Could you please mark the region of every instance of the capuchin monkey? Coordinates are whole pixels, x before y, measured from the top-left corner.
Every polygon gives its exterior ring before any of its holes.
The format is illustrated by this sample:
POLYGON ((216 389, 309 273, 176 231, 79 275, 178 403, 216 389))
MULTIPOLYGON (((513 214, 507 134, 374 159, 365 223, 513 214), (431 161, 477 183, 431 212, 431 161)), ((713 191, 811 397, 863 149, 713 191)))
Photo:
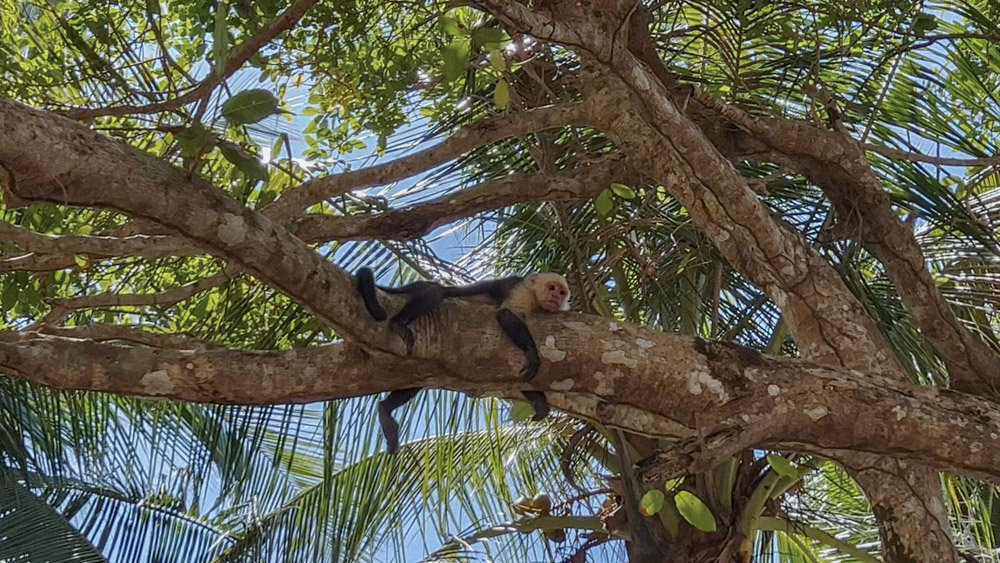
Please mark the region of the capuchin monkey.
MULTIPOLYGON (((521 372, 524 382, 529 382, 536 376, 540 366, 538 351, 530 331, 519 316, 537 310, 552 312, 569 310, 569 289, 565 278, 559 274, 541 273, 522 278, 515 276, 479 282, 463 286, 446 286, 430 281, 415 282, 398 288, 389 288, 375 285, 373 272, 364 266, 357 271, 358 288, 368 312, 376 321, 385 321, 388 315, 377 299, 376 287, 388 293, 410 295, 409 299, 402 309, 389 320, 391 330, 401 338, 406 345, 408 354, 412 354, 415 339, 409 324, 437 309, 445 298, 461 298, 473 300, 485 300, 497 307, 497 320, 507 337, 525 354, 526 363, 521 372)), ((392 391, 378 406, 380 424, 388 444, 388 451, 393 454, 398 448, 398 424, 392 416, 394 410, 414 397, 422 388, 408 388, 392 391)), ((550 410, 543 391, 523 391, 524 398, 534 407, 536 421, 544 419, 550 410)))

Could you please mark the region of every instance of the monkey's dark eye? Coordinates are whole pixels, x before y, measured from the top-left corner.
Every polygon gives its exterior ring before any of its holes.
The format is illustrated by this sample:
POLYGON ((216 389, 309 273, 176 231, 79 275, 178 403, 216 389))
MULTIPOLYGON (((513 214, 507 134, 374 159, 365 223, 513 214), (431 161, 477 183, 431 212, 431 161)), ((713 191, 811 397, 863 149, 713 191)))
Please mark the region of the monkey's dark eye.
POLYGON ((555 285, 551 283, 549 285, 548 283, 547 289, 552 290, 556 289, 555 288, 555 285))

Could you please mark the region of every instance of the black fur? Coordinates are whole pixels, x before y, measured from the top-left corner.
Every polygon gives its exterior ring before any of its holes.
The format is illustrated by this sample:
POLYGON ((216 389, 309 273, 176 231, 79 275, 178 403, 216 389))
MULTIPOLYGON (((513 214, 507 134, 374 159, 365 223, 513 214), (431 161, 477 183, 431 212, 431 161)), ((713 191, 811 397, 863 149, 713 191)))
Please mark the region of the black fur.
MULTIPOLYGON (((390 329, 402 339, 406 346, 408 354, 412 355, 415 339, 409 324, 437 309, 445 298, 486 296, 498 307, 507 300, 513 289, 524 280, 515 276, 493 280, 483 281, 463 286, 444 286, 435 282, 423 281, 411 283, 397 288, 389 288, 375 285, 372 270, 364 266, 357 271, 358 290, 369 314, 377 321, 384 321, 388 316, 377 298, 376 287, 388 293, 410 295, 409 299, 402 309, 390 319, 390 329)), ((504 307, 497 312, 497 320, 508 339, 525 354, 526 364, 521 373, 524 381, 529 382, 536 376, 540 367, 540 360, 535 342, 528 328, 518 316, 504 307)), ((398 448, 398 424, 392 416, 393 411, 411 399, 419 392, 421 388, 408 388, 392 391, 378 406, 380 426, 387 440, 389 453, 394 453, 398 448)), ((550 408, 544 393, 539 391, 523 391, 523 395, 535 410, 534 420, 542 420, 548 415, 550 408)))
POLYGON ((399 426, 391 414, 395 409, 404 404, 415 396, 422 389, 418 387, 391 391, 385 399, 379 402, 378 407, 378 413, 380 425, 387 442, 387 449, 389 453, 394 453, 398 450, 399 444, 399 426))

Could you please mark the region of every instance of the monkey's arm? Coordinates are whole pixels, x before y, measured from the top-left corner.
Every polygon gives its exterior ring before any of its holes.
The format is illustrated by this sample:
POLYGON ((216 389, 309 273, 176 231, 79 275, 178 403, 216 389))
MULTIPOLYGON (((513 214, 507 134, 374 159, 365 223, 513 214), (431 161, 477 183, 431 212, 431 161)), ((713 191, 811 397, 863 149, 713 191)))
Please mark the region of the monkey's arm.
POLYGON ((506 336, 524 353, 527 361, 522 371, 523 380, 528 383, 536 376, 540 366, 540 360, 534 340, 529 329, 519 317, 509 309, 503 308, 497 311, 497 319, 506 336))
MULTIPOLYGON (((530 381, 536 376, 540 366, 540 360, 535 342, 528 328, 518 316, 508 309, 502 308, 497 313, 497 319, 506 336, 525 354, 527 361, 526 365, 522 372, 524 381, 530 381)), ((550 409, 548 401, 543 392, 537 391, 523 391, 522 393, 525 398, 532 406, 535 412, 534 420, 542 420, 547 416, 550 409)))

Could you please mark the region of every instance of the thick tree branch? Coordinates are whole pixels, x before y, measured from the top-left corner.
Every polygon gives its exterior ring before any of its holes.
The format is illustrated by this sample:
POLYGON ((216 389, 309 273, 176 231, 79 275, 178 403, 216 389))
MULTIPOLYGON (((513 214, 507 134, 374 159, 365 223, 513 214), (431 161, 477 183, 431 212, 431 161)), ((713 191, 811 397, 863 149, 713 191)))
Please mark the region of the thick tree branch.
MULTIPOLYGON (((926 262, 912 230, 900 220, 857 142, 843 133, 821 129, 811 124, 771 118, 754 118, 734 107, 719 101, 697 88, 678 85, 674 77, 666 73, 653 51, 641 47, 646 44, 637 39, 643 59, 663 82, 671 86, 673 97, 690 101, 688 112, 717 147, 732 159, 752 156, 774 159, 802 172, 825 192, 837 209, 846 226, 881 262, 926 336, 935 346, 948 367, 954 388, 995 397, 1000 387, 1000 356, 985 342, 962 325, 937 287, 926 268, 926 262)), ((911 154, 865 145, 868 149, 893 158, 915 160, 911 154)), ((964 159, 962 163, 938 162, 938 164, 972 165, 964 159)))
POLYGON ((92 323, 84 326, 62 327, 55 327, 47 326, 39 328, 39 332, 50 335, 83 340, 91 340, 95 342, 125 342, 144 345, 148 347, 178 350, 196 350, 219 349, 224 348, 215 343, 179 334, 153 332, 136 327, 112 324, 98 323, 92 323))
POLYGON ((17 271, 33 271, 38 272, 51 271, 74 267, 78 256, 84 256, 89 259, 98 259, 131 256, 151 260, 171 256, 183 256, 205 252, 198 247, 180 237, 136 235, 125 237, 85 236, 55 236, 41 234, 0 220, 0 238, 21 248, 26 253, 15 256, 0 255, 0 272, 17 271))
MULTIPOLYGON (((825 363, 857 369, 871 374, 882 373, 901 380, 906 377, 874 322, 844 284, 832 267, 798 235, 774 220, 763 205, 703 132, 677 108, 664 81, 650 67, 641 63, 630 49, 629 34, 642 34, 649 39, 642 7, 601 4, 601 14, 590 13, 591 5, 564 3, 553 5, 553 11, 533 13, 523 5, 505 0, 482 0, 478 2, 512 29, 574 47, 599 75, 585 82, 588 97, 602 98, 599 126, 620 142, 631 163, 665 185, 736 268, 764 290, 781 309, 805 357, 825 363)), ((936 474, 918 466, 904 469, 896 467, 879 474, 856 474, 879 518, 886 557, 946 562, 956 560, 936 474)))
POLYGON ((459 131, 437 145, 392 161, 355 171, 347 172, 307 181, 299 186, 282 194, 280 198, 263 210, 272 219, 282 222, 291 220, 307 207, 325 199, 363 188, 388 184, 413 176, 450 161, 467 152, 506 138, 543 130, 577 124, 583 126, 588 107, 583 104, 563 104, 532 109, 509 115, 486 119, 459 131))
MULTIPOLYGON (((635 176, 626 167, 620 155, 614 155, 577 169, 548 174, 515 175, 487 182, 410 207, 371 215, 339 216, 310 214, 293 221, 295 236, 308 243, 324 243, 333 240, 405 240, 425 235, 438 226, 479 213, 521 203, 537 201, 564 201, 594 197, 614 182, 628 182, 635 176)), ((0 236, 30 253, 0 260, 0 271, 49 271, 75 267, 77 255, 93 259, 137 256, 149 260, 170 256, 183 256, 204 253, 203 249, 180 237, 167 235, 138 235, 119 237, 43 235, 5 222, 0 222, 0 236)), ((268 208, 265 213, 275 214, 276 208, 268 208)))
POLYGON ((548 174, 513 175, 490 181, 407 208, 373 215, 343 216, 308 215, 298 223, 296 234, 305 241, 368 239, 410 239, 424 236, 437 227, 482 212, 522 203, 541 201, 563 201, 596 197, 613 182, 627 182, 630 175, 620 155, 614 155, 585 167, 548 174))
POLYGON ((238 268, 230 267, 220 272, 185 285, 158 292, 141 294, 105 293, 50 300, 51 310, 36 325, 55 325, 76 311, 87 309, 119 307, 170 306, 187 299, 201 292, 221 285, 237 274, 238 268))
POLYGON ((806 358, 874 373, 903 373, 875 324, 830 265, 796 232, 777 222, 749 186, 692 122, 676 109, 654 76, 626 52, 622 52, 621 70, 613 74, 602 72, 586 82, 599 88, 589 94, 602 100, 600 107, 607 110, 594 118, 620 142, 633 167, 662 182, 687 208, 701 229, 709 235, 732 265, 763 289, 782 310, 806 358))
POLYGON ((43 254, 41 255, 31 253, 21 255, 6 257, 0 254, 0 273, 20 271, 37 272, 48 272, 66 269, 75 267, 77 264, 75 255, 67 255, 57 254, 53 255, 43 254))
MULTIPOLYGON (((842 133, 823 130, 809 124, 763 118, 755 119, 744 115, 735 108, 727 107, 724 114, 787 160, 826 192, 846 226, 841 229, 851 231, 879 259, 909 309, 920 325, 922 332, 934 345, 945 361, 954 389, 996 397, 1000 388, 1000 355, 963 325, 942 295, 926 267, 925 259, 911 227, 905 224, 894 211, 877 175, 873 172, 862 149, 855 140, 842 133)), ((698 98, 706 103, 704 94, 698 98)))
MULTIPOLYGON (((788 359, 766 357, 749 350, 662 333, 593 316, 568 314, 534 315, 528 321, 540 344, 544 360, 538 383, 562 410, 609 425, 652 436, 701 437, 705 455, 713 455, 715 448, 757 445, 813 451, 886 452, 901 459, 1000 483, 1000 407, 959 392, 918 387, 886 377, 788 359)), ((444 305, 436 333, 418 332, 417 356, 403 357, 379 353, 369 354, 348 345, 336 344, 285 352, 183 351, 106 345, 50 336, 5 333, 0 338, 0 369, 58 388, 100 391, 213 403, 270 404, 353 397, 416 385, 451 389, 469 393, 510 395, 526 385, 517 381, 522 356, 505 341, 487 306, 457 302, 444 305)))
MULTIPOLYGON (((297 216, 302 209, 323 199, 358 189, 395 182, 444 163, 470 150, 501 139, 543 129, 583 123, 586 107, 578 103, 537 109, 484 121, 462 131, 436 146, 388 163, 307 182, 287 192, 273 204, 262 210, 263 215, 282 223, 298 221, 295 231, 298 238, 310 243, 323 243, 332 240, 361 239, 407 239, 419 236, 446 222, 519 202, 590 197, 598 193, 612 181, 623 181, 627 176, 622 163, 616 162, 552 176, 520 176, 488 183, 406 209, 370 216, 297 216), (573 181, 589 183, 573 185, 573 181)), ((166 235, 137 235, 118 237, 44 235, 0 221, 0 235, 24 250, 26 254, 0 259, 0 271, 50 271, 75 267, 78 254, 94 259, 136 256, 147 259, 198 254, 205 250, 182 237, 166 235)))
POLYGON ((160 223, 215 255, 232 261, 257 277, 271 284, 316 313, 318 317, 346 337, 377 346, 379 342, 391 347, 395 342, 387 343, 386 336, 372 331, 374 326, 353 295, 353 278, 326 261, 306 244, 263 215, 252 211, 207 183, 165 163, 59 116, 25 107, 5 99, 0 99, 0 165, 7 171, 8 191, 23 200, 110 208, 160 223))
POLYGON ((86 255, 97 258, 103 257, 134 256, 146 259, 154 259, 167 256, 193 254, 199 252, 199 248, 184 240, 165 236, 153 236, 139 235, 124 237, 84 236, 56 236, 37 233, 23 227, 0 221, 0 236, 5 242, 15 244, 26 252, 45 254, 86 255))

